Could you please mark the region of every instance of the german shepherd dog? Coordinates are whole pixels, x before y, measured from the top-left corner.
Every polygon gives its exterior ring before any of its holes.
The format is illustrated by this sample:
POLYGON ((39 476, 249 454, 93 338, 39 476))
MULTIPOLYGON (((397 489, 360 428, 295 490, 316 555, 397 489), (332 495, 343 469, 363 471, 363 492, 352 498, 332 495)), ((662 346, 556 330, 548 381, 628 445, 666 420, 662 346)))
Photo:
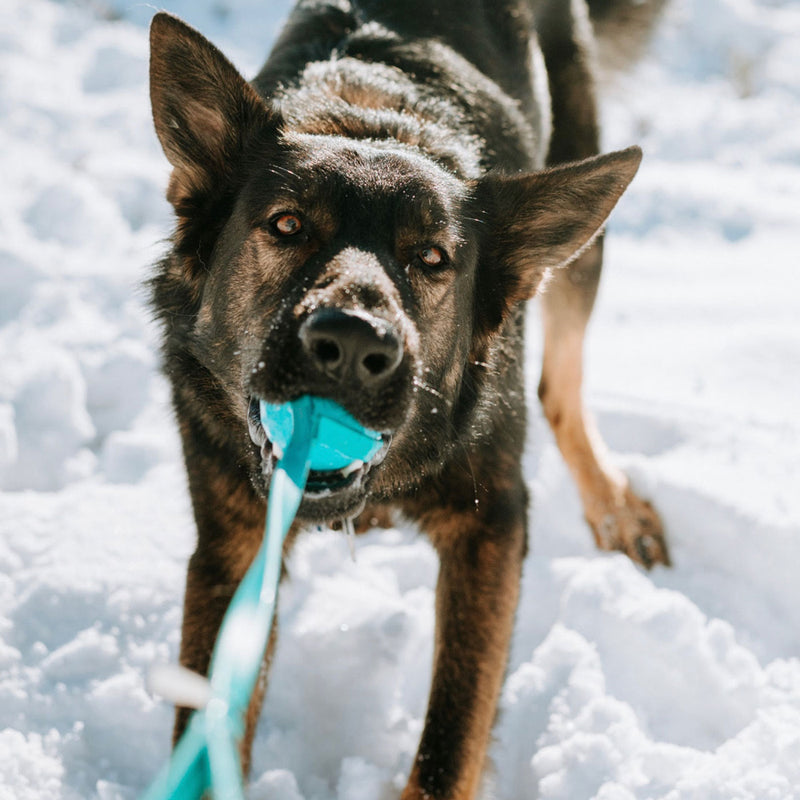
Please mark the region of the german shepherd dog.
MULTIPOLYGON (((593 72, 594 44, 628 52, 643 39, 661 3, 629 0, 299 0, 262 71, 248 83, 212 44, 175 17, 159 12, 151 26, 151 95, 156 132, 173 170, 166 194, 178 217, 172 245, 152 281, 154 305, 164 330, 163 350, 182 440, 199 539, 188 569, 180 659, 184 666, 204 674, 226 606, 261 543, 267 492, 277 455, 258 420, 258 401, 283 402, 309 393, 337 401, 368 428, 382 432, 384 445, 372 461, 344 471, 311 473, 287 549, 303 524, 383 518, 389 508, 420 525, 439 555, 433 678, 423 733, 402 800, 465 800, 476 797, 506 663, 526 548, 527 491, 520 465, 526 426, 523 372, 524 306, 543 286, 544 356, 538 397, 577 485, 598 548, 623 551, 646 567, 669 560, 659 517, 608 460, 581 402, 582 344, 601 269, 601 228, 641 162, 638 147, 600 156, 593 72)), ((252 699, 242 750, 245 771, 266 680, 252 699)), ((187 710, 177 713, 176 736, 186 724, 187 710)), ((264 664, 275 647, 274 630, 264 664)))

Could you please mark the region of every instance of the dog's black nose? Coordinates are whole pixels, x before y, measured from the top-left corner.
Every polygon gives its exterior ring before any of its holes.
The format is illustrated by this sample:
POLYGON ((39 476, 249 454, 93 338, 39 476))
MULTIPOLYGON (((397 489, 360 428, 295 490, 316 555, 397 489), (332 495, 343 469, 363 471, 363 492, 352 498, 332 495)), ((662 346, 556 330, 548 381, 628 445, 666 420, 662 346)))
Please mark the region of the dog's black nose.
POLYGON ((402 360, 403 348, 400 339, 392 325, 385 320, 363 313, 330 308, 323 308, 312 313, 301 325, 299 334, 303 347, 311 362, 320 372, 343 384, 348 382, 366 388, 375 389, 392 376, 402 360))

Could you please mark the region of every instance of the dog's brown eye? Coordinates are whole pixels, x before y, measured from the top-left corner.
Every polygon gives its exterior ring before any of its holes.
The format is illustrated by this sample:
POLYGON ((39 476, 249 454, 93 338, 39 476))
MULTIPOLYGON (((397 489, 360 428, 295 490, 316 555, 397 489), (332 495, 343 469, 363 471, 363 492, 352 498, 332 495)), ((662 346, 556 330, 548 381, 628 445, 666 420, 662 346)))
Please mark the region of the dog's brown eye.
POLYGON ((303 226, 300 218, 296 215, 288 213, 284 213, 275 217, 271 222, 271 226, 276 233, 282 236, 293 236, 297 234, 301 231, 303 226))
POLYGON ((418 256, 422 263, 429 268, 435 269, 444 267, 447 263, 447 255, 439 248, 434 246, 430 246, 419 251, 418 256))

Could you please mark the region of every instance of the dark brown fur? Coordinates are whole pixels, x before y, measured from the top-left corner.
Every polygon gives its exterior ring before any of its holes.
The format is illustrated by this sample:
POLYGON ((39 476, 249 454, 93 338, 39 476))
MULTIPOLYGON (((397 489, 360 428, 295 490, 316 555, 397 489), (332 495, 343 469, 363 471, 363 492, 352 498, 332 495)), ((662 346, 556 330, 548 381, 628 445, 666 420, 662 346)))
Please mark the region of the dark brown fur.
MULTIPOLYGON (((156 130, 173 170, 167 194, 178 216, 173 245, 152 282, 155 308, 164 327, 165 368, 172 384, 198 532, 198 546, 188 566, 181 663, 204 673, 226 606, 259 547, 273 459, 258 432, 247 432, 250 400, 284 401, 307 393, 331 397, 369 427, 392 437, 383 462, 371 465, 330 494, 307 492, 286 550, 304 522, 384 519, 392 507, 418 523, 440 554, 433 681, 425 727, 403 800, 468 800, 476 796, 506 662, 527 542, 527 496, 520 466, 525 430, 522 360, 525 302, 549 279, 544 299, 545 349, 539 396, 575 479, 599 547, 620 549, 647 566, 669 560, 657 516, 606 460, 580 401, 582 339, 601 270, 600 228, 639 165, 637 148, 599 157, 590 26, 584 4, 545 0, 492 3, 412 0, 328 5, 322 0, 299 3, 261 73, 249 85, 211 44, 178 20, 161 13, 152 22, 151 90, 156 130), (321 320, 320 310, 369 326, 370 336, 399 346, 397 362, 357 380, 346 379, 309 346, 306 332, 321 320), (299 227, 289 237, 276 225, 288 214, 299 227), (432 247, 445 257, 435 268, 422 260, 432 247)), ((597 2, 589 6, 616 33, 631 13, 630 2, 597 2)), ((263 680, 253 698, 242 748, 245 766, 265 686, 263 680)), ((186 710, 177 713, 176 736, 186 724, 186 710)))

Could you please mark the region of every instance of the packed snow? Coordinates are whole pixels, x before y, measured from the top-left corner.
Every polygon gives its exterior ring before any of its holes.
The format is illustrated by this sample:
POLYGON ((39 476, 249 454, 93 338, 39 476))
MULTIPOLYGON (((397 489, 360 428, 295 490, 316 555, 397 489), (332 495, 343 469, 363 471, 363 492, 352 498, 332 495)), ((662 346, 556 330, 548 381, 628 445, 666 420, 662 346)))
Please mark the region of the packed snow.
MULTIPOLYGON (((482 797, 498 800, 787 800, 800 797, 800 59, 800 6, 790 0, 674 0, 646 59, 608 90, 603 105, 606 150, 640 142, 645 163, 609 225, 606 270, 588 344, 587 397, 616 460, 664 516, 675 566, 646 573, 625 558, 595 551, 574 488, 533 397, 525 468, 532 495, 531 544, 513 647, 482 797)), ((149 668, 176 660, 185 565, 195 536, 179 449, 142 282, 163 248, 172 220, 164 194, 169 169, 152 131, 147 88, 147 24, 155 9, 129 0, 5 0, 0 6, 0 550, 0 800, 132 800, 142 793, 168 755, 172 709, 145 689, 149 668)), ((257 742, 249 797, 259 800, 388 800, 396 798, 411 764, 424 714, 431 658, 436 557, 424 538, 404 527, 359 537, 354 562, 342 535, 317 531, 300 539, 281 594, 281 638, 257 742)), ((247 76, 255 73, 287 12, 287 1, 178 0, 165 4, 220 45, 247 76)), ((529 387, 536 388, 541 344, 534 304, 529 339, 529 387)))

